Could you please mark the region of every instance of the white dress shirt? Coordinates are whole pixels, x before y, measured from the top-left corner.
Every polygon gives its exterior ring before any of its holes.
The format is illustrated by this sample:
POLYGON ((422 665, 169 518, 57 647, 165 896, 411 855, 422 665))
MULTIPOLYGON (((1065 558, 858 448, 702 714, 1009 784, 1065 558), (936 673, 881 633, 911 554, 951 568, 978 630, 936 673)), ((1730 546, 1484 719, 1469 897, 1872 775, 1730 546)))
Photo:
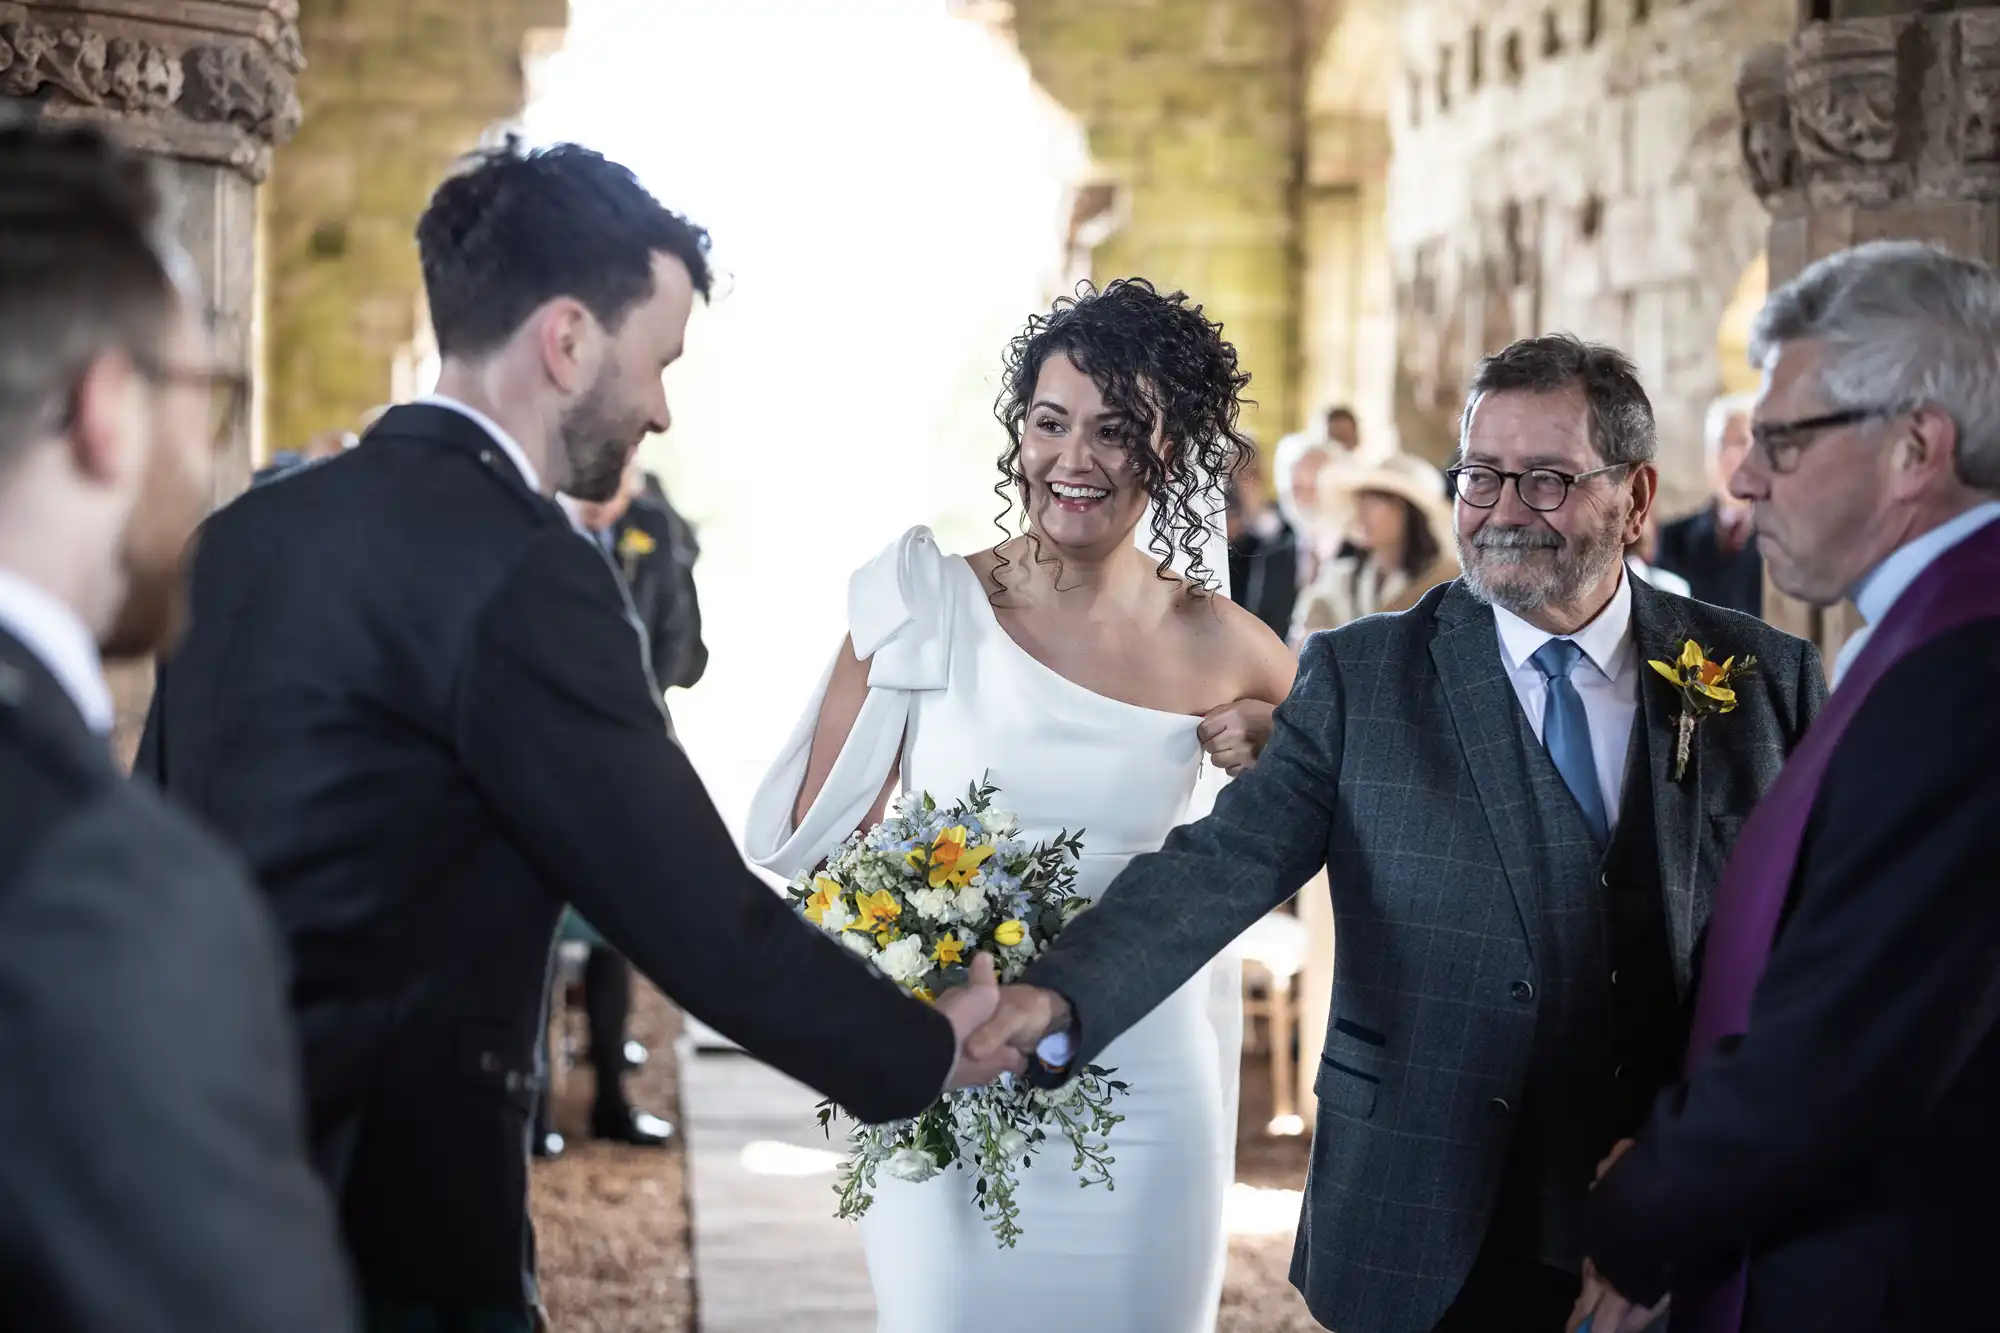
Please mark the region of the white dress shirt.
POLYGON ((1583 654, 1570 675, 1588 719, 1594 761, 1610 828, 1617 826, 1630 737, 1638 707, 1639 662, 1632 632, 1632 597, 1630 579, 1622 573, 1617 592, 1601 613, 1573 635, 1556 637, 1503 608, 1494 606, 1501 659, 1536 738, 1543 738, 1547 680, 1530 659, 1546 642, 1557 637, 1571 637, 1583 654))
POLYGON ((487 432, 516 466, 530 490, 539 492, 541 488, 539 473, 515 439, 495 421, 481 412, 457 400, 441 394, 432 394, 415 401, 422 404, 449 409, 467 417, 487 432))
POLYGON ((1856 587, 1853 599, 1867 624, 1849 638, 1838 654, 1832 676, 1832 687, 1836 689, 1875 626, 1890 610, 1902 595, 1940 556, 1995 521, 2000 521, 2000 501, 1986 502, 1906 543, 1872 569, 1856 587))
POLYGON ((114 726, 115 708, 93 634, 70 607, 39 586, 4 568, 0 568, 0 627, 20 641, 48 669, 69 696, 89 728, 100 735, 108 735, 114 726))

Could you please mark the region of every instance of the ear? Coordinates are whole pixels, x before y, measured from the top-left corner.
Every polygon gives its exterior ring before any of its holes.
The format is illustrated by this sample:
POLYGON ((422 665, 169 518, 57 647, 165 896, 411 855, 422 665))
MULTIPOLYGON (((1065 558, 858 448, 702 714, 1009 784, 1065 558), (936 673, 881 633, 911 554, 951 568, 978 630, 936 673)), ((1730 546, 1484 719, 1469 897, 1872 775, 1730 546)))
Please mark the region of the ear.
POLYGON ((573 298, 561 297, 546 303, 532 318, 536 348, 545 373, 553 384, 566 395, 577 395, 594 380, 601 351, 601 331, 586 306, 573 298))
POLYGON ((1630 483, 1634 504, 1625 524, 1625 538, 1628 545, 1641 537, 1646 521, 1652 510, 1658 494, 1659 474, 1657 468, 1648 462, 1634 467, 1630 483))
POLYGON ((65 437, 74 467, 93 483, 113 489, 136 483, 144 468, 146 405, 146 383, 126 352, 106 350, 93 359, 73 387, 65 437))
POLYGON ((1958 425, 1949 414, 1933 406, 1925 405, 1914 409, 1892 445, 1890 490, 1895 499, 1909 499, 1929 490, 1942 480, 1955 478, 1959 433, 1958 425))

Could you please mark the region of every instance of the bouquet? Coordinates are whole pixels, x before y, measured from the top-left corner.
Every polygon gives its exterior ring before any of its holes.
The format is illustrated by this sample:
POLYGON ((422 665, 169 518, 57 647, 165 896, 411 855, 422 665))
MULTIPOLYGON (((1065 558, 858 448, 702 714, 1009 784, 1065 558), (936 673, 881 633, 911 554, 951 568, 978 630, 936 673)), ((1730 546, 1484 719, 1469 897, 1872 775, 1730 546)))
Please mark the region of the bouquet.
MULTIPOLYGON (((787 893, 802 916, 926 1002, 965 979, 970 961, 980 951, 992 955, 1001 982, 1015 979, 1089 903, 1073 893, 1082 832, 1030 847, 1017 838, 1014 820, 992 802, 998 789, 982 780, 959 802, 942 807, 927 792, 900 797, 882 823, 847 840, 817 873, 798 876, 787 893)), ((1106 1069, 1089 1065, 1060 1089, 1036 1090, 1003 1075, 993 1086, 950 1092, 914 1119, 877 1126, 856 1125, 836 1185, 838 1218, 859 1218, 871 1205, 878 1172, 919 1183, 953 1166, 975 1172, 975 1196, 1000 1245, 1012 1247, 1022 1233, 1015 1195, 1019 1173, 1053 1135, 1067 1142, 1080 1186, 1112 1185, 1108 1133, 1124 1118, 1110 1110, 1113 1096, 1128 1090, 1106 1069)), ((829 1135, 838 1108, 829 1100, 819 1106, 819 1122, 829 1135)))

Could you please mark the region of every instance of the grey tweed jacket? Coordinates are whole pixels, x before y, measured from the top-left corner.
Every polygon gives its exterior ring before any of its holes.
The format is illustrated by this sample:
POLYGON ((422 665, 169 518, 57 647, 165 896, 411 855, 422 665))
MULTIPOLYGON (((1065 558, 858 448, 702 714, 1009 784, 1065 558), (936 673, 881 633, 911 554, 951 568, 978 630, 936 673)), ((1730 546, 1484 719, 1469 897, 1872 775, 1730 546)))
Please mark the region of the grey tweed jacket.
MULTIPOLYGON (((1504 670, 1493 611, 1456 582, 1435 588, 1408 612, 1367 618, 1308 640, 1297 680, 1259 764, 1223 790, 1210 817, 1173 831, 1160 852, 1138 857, 1023 979, 1066 995, 1078 1021, 1077 1060, 1087 1061, 1156 1006, 1237 935, 1327 865, 1336 925, 1335 972, 1310 1169, 1291 1276, 1319 1322, 1344 1333, 1425 1333, 1454 1300, 1485 1237, 1529 1064, 1542 986, 1533 928, 1540 906, 1517 697, 1504 670)), ((1641 714, 1648 736, 1660 875, 1677 984, 1686 998, 1691 956, 1722 866, 1741 827, 1827 693, 1816 649, 1753 618, 1658 591, 1635 579, 1632 618, 1642 659, 1673 659, 1689 637, 1720 655, 1758 657, 1733 713, 1701 721, 1684 779, 1670 780, 1678 701, 1668 683, 1641 666, 1641 714)))

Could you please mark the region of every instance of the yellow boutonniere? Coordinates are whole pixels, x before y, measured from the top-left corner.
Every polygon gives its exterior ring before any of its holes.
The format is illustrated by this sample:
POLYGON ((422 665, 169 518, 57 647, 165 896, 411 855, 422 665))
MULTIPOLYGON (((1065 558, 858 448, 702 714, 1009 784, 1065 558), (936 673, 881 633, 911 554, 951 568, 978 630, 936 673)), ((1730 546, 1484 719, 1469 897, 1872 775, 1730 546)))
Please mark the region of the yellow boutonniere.
POLYGON ((1732 712, 1737 704, 1735 682, 1757 664, 1754 656, 1747 656, 1739 661, 1733 656, 1717 663, 1697 641, 1688 638, 1675 662, 1650 659, 1647 664, 1673 685, 1681 701, 1681 711, 1677 718, 1677 736, 1673 780, 1681 781, 1689 761, 1695 725, 1702 716, 1732 712))
POLYGON ((617 548, 619 555, 628 561, 652 554, 657 548, 657 543, 651 536, 642 530, 635 527, 626 530, 620 537, 617 548))

